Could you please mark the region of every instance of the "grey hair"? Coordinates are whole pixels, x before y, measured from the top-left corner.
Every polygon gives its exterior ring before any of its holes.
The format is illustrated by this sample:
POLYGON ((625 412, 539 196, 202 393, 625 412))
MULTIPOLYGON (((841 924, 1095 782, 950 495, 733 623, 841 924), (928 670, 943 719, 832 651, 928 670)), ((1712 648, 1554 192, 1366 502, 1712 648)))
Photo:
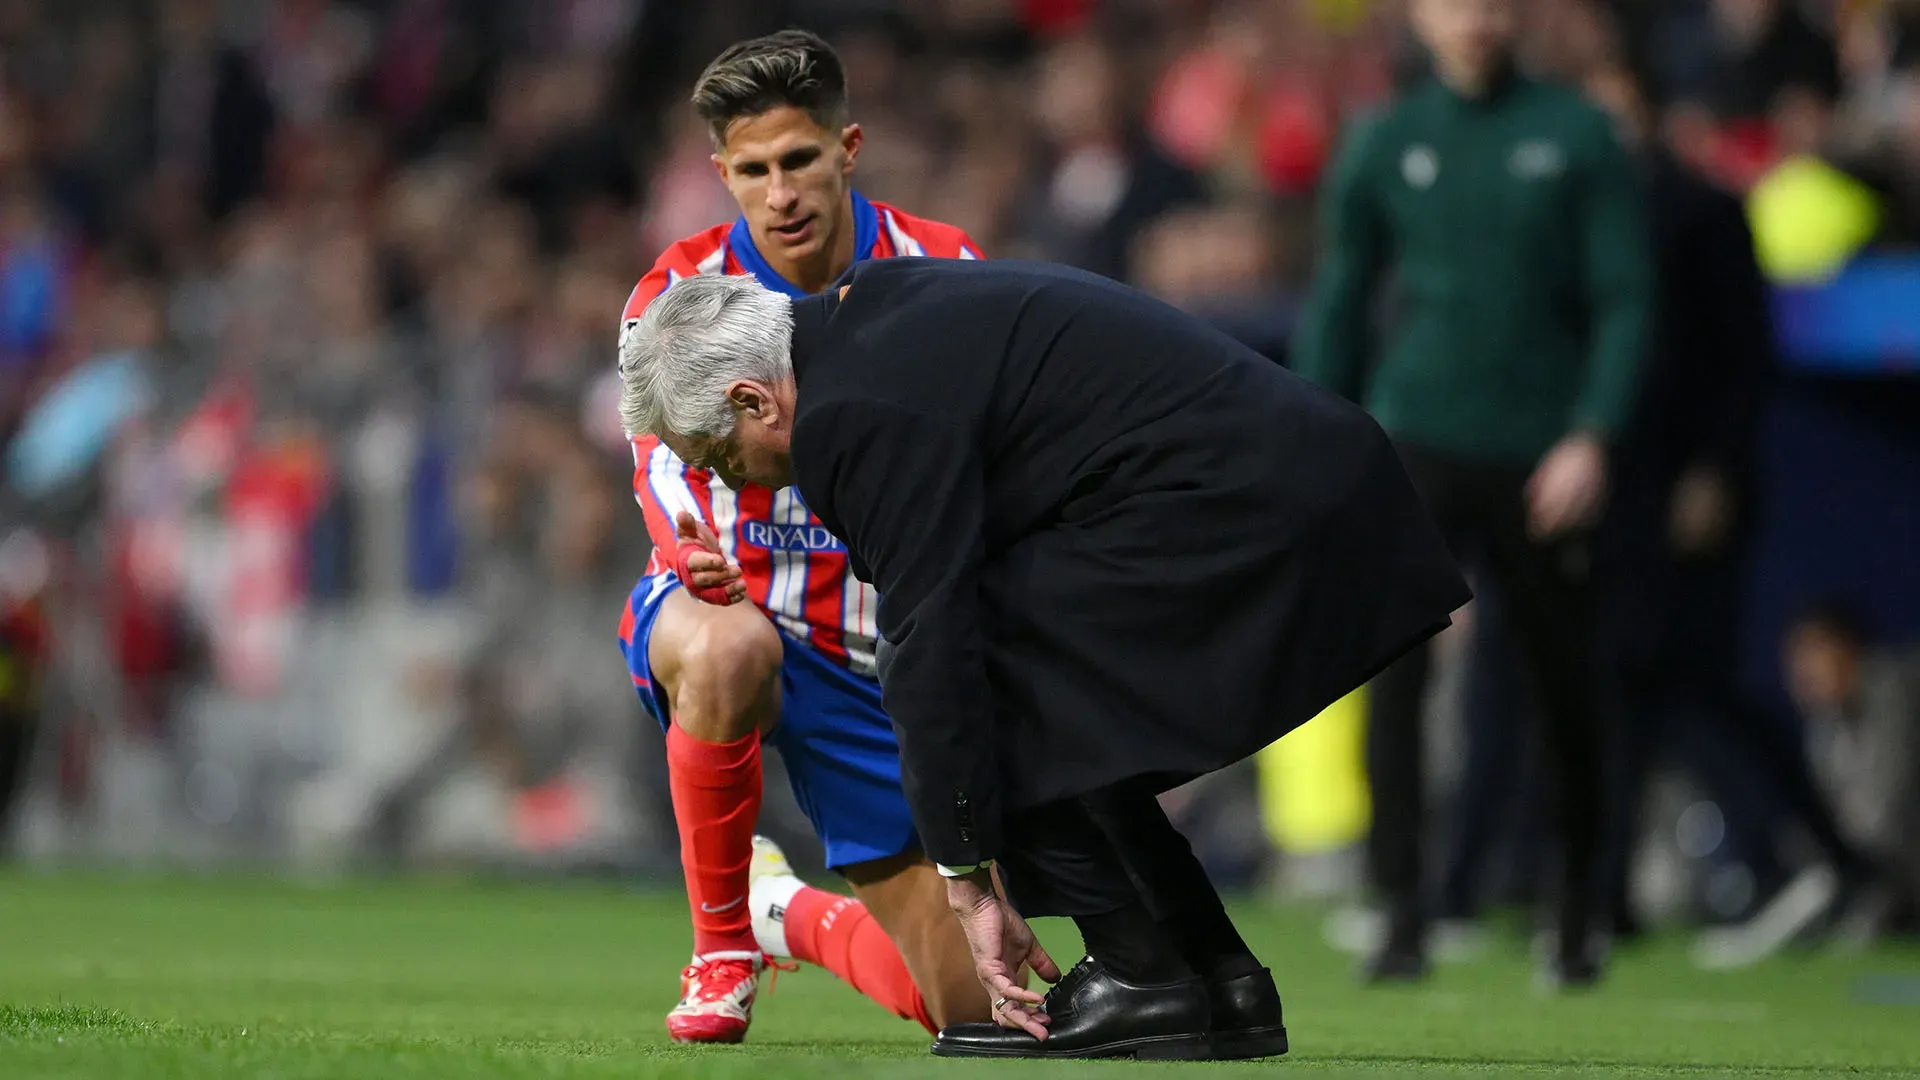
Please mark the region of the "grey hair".
POLYGON ((751 276, 696 275, 678 281, 651 302, 642 315, 624 324, 619 345, 619 372, 622 384, 621 417, 626 433, 725 438, 733 431, 736 416, 726 396, 727 386, 742 379, 775 385, 791 379, 792 312, 788 298, 760 286, 751 276))

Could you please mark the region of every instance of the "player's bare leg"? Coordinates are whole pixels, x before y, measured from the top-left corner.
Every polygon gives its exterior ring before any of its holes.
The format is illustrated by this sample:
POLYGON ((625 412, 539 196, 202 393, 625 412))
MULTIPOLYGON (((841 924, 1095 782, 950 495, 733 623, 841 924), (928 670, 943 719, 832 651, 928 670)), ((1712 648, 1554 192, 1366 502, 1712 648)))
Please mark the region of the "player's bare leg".
POLYGON ((762 802, 761 733, 771 729, 780 715, 783 644, 771 622, 751 604, 720 606, 702 603, 679 589, 665 597, 648 642, 648 661, 671 706, 672 722, 667 734, 667 763, 694 930, 694 958, 682 974, 683 998, 666 1018, 670 1036, 680 1042, 739 1042, 745 1037, 765 957, 754 936, 748 900, 753 831, 762 802))
POLYGON ((858 864, 844 870, 855 895, 850 897, 811 888, 794 876, 785 858, 771 841, 756 837, 751 902, 759 945, 771 954, 821 965, 895 1015, 918 1021, 932 1034, 949 1023, 990 1020, 990 1004, 974 972, 972 959, 960 927, 947 905, 945 883, 932 864, 916 853, 858 864))
POLYGON ((854 892, 896 946, 924 1000, 933 1031, 949 1024, 992 1020, 991 1003, 977 975, 972 956, 960 924, 948 904, 946 883, 932 862, 916 852, 847 868, 846 876, 854 892))

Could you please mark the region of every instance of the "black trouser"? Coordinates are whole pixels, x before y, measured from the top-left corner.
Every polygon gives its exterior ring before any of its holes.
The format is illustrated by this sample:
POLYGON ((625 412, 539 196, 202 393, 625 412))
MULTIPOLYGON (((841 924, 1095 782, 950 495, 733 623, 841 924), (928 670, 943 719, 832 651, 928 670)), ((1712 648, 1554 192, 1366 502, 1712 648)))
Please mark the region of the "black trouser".
POLYGON ((28 761, 33 749, 37 718, 29 709, 10 705, 0 705, 0 855, 4 854, 4 839, 8 835, 12 809, 25 788, 28 761))
POLYGON ((1168 820, 1155 795, 1160 784, 1144 778, 1008 815, 999 865, 1010 903, 1025 917, 1064 916, 1075 920, 1089 952, 1123 977, 1139 981, 1167 981, 1196 974, 1211 980, 1235 977, 1260 967, 1230 922, 1220 898, 1184 836, 1168 820))
POLYGON ((1525 718, 1534 705, 1521 688, 1513 635, 1504 623, 1504 604, 1496 584, 1483 579, 1474 583, 1478 601, 1461 692, 1463 762, 1448 824, 1450 838, 1439 877, 1437 914, 1444 919, 1470 919, 1481 913, 1489 863, 1501 869, 1499 903, 1531 898, 1539 831, 1535 820, 1542 794, 1534 763, 1537 759, 1525 718))
MULTIPOLYGON (((1495 581, 1522 660, 1540 702, 1542 766, 1565 857, 1559 891, 1560 927, 1565 947, 1581 947, 1590 929, 1604 806, 1602 774, 1606 742, 1590 676, 1593 667, 1586 541, 1578 539, 1538 544, 1528 537, 1525 487, 1530 468, 1467 461, 1403 446, 1402 461, 1457 558, 1479 565, 1495 581)), ((1392 944, 1404 948, 1423 947, 1426 922, 1422 849, 1426 819, 1422 715, 1428 683, 1430 647, 1422 646, 1391 666, 1371 684, 1367 760, 1374 807, 1369 849, 1373 881, 1389 905, 1392 944)))

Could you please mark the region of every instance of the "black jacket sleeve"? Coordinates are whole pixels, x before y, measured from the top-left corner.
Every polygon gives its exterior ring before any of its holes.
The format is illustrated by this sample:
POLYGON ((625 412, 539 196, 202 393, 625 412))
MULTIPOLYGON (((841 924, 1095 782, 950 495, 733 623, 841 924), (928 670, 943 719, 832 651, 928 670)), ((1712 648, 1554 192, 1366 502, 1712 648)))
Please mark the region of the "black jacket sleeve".
POLYGON ((792 453, 802 495, 816 514, 848 545, 853 565, 868 574, 879 593, 878 625, 882 638, 882 695, 898 736, 905 793, 926 854, 941 865, 970 865, 999 856, 1001 829, 993 711, 987 687, 978 598, 982 560, 985 497, 983 471, 974 442, 949 421, 881 402, 856 400, 825 405, 803 416, 794 432, 792 453))

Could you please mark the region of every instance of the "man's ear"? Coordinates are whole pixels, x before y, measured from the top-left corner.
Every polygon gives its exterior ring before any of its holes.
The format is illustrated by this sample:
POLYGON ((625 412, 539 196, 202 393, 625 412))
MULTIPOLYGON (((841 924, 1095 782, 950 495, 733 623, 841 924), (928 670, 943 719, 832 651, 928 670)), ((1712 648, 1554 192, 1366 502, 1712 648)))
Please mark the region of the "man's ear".
POLYGON ((741 381, 733 384, 728 391, 728 401, 736 410, 762 420, 767 418, 775 407, 774 399, 761 387, 751 382, 741 381))
POLYGON ((845 155, 843 172, 851 173, 864 141, 864 134, 860 125, 856 123, 845 125, 841 134, 841 141, 845 155))

